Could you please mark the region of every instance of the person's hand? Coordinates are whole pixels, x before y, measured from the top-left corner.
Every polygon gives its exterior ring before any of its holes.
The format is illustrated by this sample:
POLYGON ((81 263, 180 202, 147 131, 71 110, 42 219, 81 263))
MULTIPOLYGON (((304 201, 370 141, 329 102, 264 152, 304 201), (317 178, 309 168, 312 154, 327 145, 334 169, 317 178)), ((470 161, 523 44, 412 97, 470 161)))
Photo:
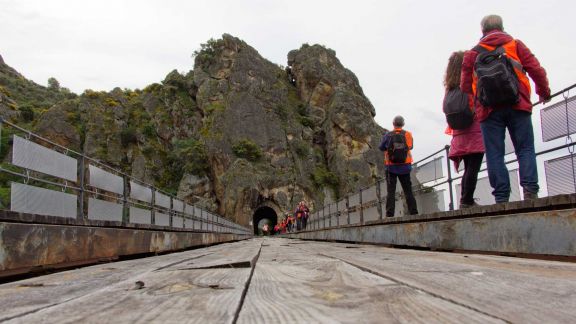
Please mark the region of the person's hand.
POLYGON ((542 104, 546 104, 546 103, 550 102, 551 98, 549 95, 546 97, 540 96, 539 98, 542 103, 542 104))

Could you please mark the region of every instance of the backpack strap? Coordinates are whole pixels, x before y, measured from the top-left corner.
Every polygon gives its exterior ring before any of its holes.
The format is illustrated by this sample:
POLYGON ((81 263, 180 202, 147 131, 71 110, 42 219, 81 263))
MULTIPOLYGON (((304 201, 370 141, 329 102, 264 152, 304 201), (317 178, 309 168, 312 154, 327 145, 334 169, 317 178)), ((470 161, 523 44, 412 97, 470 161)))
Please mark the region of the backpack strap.
MULTIPOLYGON (((524 68, 522 64, 519 62, 507 56, 508 60, 512 66, 518 69, 524 73, 526 73, 524 68)), ((472 49, 475 51, 479 53, 480 54, 490 52, 489 50, 479 44, 472 49)), ((502 47, 502 45, 499 46, 495 47, 494 51, 495 50, 502 47)), ((513 40, 510 42, 514 42, 517 40, 513 40)))
POLYGON ((472 49, 475 51, 479 53, 480 55, 480 53, 484 53, 489 52, 489 50, 482 46, 478 44, 479 45, 477 45, 472 49))

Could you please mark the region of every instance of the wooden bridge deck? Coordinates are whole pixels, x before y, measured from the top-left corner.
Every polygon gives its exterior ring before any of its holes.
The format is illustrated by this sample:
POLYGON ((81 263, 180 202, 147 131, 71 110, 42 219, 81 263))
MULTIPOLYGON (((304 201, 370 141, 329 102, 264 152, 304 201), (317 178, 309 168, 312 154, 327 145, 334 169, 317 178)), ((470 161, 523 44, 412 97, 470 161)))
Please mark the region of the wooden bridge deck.
POLYGON ((576 264, 572 263, 494 256, 394 249, 376 246, 305 241, 282 238, 257 238, 178 253, 98 265, 7 283, 0 285, 0 322, 29 323, 45 322, 62 323, 82 322, 97 323, 139 322, 188 323, 307 323, 467 322, 573 322, 576 317, 576 264))

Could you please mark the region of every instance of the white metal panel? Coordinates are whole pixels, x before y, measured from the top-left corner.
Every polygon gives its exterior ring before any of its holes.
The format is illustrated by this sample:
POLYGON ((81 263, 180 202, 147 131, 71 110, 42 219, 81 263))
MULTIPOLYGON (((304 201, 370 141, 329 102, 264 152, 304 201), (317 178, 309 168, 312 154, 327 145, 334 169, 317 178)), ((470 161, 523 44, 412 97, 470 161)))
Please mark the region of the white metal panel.
POLYGON ((574 156, 570 155, 549 160, 544 162, 545 168, 545 173, 548 192, 548 196, 552 196, 562 194, 570 194, 576 192, 576 180, 575 176, 576 172, 576 161, 574 161, 574 156))
POLYGON ((413 172, 416 178, 420 183, 424 183, 439 179, 444 177, 443 172, 443 156, 440 156, 422 165, 414 167, 413 172))
POLYGON ((77 196, 75 195, 61 192, 27 185, 13 182, 11 184, 11 210, 17 212, 53 216, 72 218, 77 218, 77 196))
POLYGON ((130 209, 130 223, 145 224, 151 224, 151 211, 149 210, 139 208, 131 206, 130 209))
MULTIPOLYGON (((476 202, 481 205, 490 205, 495 203, 494 195, 493 197, 492 192, 493 190, 489 182, 489 177, 484 177, 478 179, 476 188, 474 196, 476 202)), ((517 169, 513 170, 509 170, 509 174, 511 191, 509 201, 519 201, 521 197, 520 196, 519 182, 517 169)), ((459 183, 456 187, 456 198, 455 205, 459 206, 459 202, 461 197, 461 184, 459 183)))
POLYGON ((542 138, 544 142, 546 142, 573 134, 576 132, 576 96, 573 96, 565 100, 560 101, 548 107, 544 108, 540 111, 541 117, 542 138))
POLYGON ((16 135, 13 135, 13 145, 12 164, 21 167, 75 182, 77 182, 77 160, 73 158, 52 150, 16 135))
POLYGON ((169 226, 170 224, 170 216, 166 214, 158 212, 155 212, 155 225, 164 226, 169 226))
POLYGON ((172 205, 173 210, 180 212, 184 212, 184 203, 181 201, 173 198, 172 205))
POLYGON ((144 186, 132 181, 130 181, 130 196, 131 198, 146 202, 151 203, 152 199, 152 189, 148 187, 144 186))
POLYGON ((100 189, 119 194, 119 195, 123 195, 124 191, 124 182, 122 177, 116 175, 106 171, 93 165, 89 165, 89 185, 100 189))
POLYGON ((194 208, 193 206, 186 203, 184 205, 184 213, 189 216, 193 216, 194 212, 194 208))
POLYGON ((183 228, 184 226, 184 218, 177 216, 173 216, 172 221, 173 222, 172 227, 177 228, 183 228))
POLYGON ((122 204, 91 198, 89 198, 88 205, 88 218, 94 220, 117 221, 122 221, 123 210, 123 206, 122 204))
POLYGON ((358 193, 354 194, 349 197, 349 207, 353 207, 358 205, 360 204, 359 195, 358 193))
POLYGON ((434 191, 427 193, 423 193, 425 194, 419 193, 415 194, 415 198, 417 202, 417 207, 420 214, 424 214, 442 211, 445 211, 445 190, 441 190, 439 191, 434 191))
POLYGON ((375 206, 376 207, 371 207, 364 210, 363 211, 363 217, 365 222, 368 221, 374 221, 379 219, 379 215, 377 207, 375 206))
POLYGON ((165 208, 170 209, 171 207, 170 197, 157 191, 155 193, 155 204, 156 206, 160 206, 165 208))

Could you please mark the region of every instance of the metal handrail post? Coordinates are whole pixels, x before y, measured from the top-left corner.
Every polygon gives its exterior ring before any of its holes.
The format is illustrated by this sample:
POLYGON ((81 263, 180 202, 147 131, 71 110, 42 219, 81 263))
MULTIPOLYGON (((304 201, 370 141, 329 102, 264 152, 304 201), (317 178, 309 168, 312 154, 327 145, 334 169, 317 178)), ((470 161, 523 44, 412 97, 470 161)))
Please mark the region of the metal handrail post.
POLYGON ((129 221, 129 214, 128 197, 129 193, 128 184, 129 179, 125 176, 123 176, 123 203, 123 215, 122 222, 124 223, 128 223, 129 221))
POLYGON ((152 194, 151 197, 151 224, 154 225, 156 224, 155 218, 156 214, 155 209, 155 200, 156 192, 155 187, 151 187, 152 194))
POLYGON ((449 155, 449 151, 450 147, 449 145, 446 145, 444 149, 445 149, 447 168, 448 180, 447 180, 449 188, 449 197, 450 201, 449 206, 449 210, 454 210, 454 204, 453 189, 452 182, 453 182, 451 170, 449 155))
POLYGON ((346 199, 346 205, 345 203, 346 209, 347 221, 347 225, 350 225, 350 219, 349 202, 349 197, 347 194, 346 199))
POLYGON ((332 227, 332 222, 331 220, 332 216, 331 211, 331 207, 330 209, 331 204, 328 204, 328 211, 329 223, 329 227, 332 227))
POLYGON ((170 197, 170 201, 169 216, 169 226, 172 227, 173 227, 173 219, 175 211, 174 212, 173 203, 173 199, 174 198, 170 197))
POLYGON ((363 203, 362 194, 363 190, 361 188, 359 191, 359 203, 360 211, 359 209, 360 224, 362 225, 364 224, 363 209, 363 203))
POLYGON ((85 215, 84 210, 85 190, 84 185, 85 187, 85 159, 83 155, 82 155, 79 160, 79 168, 78 173, 79 181, 78 186, 79 184, 78 203, 78 208, 77 219, 80 220, 85 220, 87 219, 87 215, 85 215))
POLYGON ((379 216, 379 220, 382 220, 383 218, 382 202, 381 187, 381 181, 379 178, 376 183, 376 187, 377 203, 377 211, 379 216))

